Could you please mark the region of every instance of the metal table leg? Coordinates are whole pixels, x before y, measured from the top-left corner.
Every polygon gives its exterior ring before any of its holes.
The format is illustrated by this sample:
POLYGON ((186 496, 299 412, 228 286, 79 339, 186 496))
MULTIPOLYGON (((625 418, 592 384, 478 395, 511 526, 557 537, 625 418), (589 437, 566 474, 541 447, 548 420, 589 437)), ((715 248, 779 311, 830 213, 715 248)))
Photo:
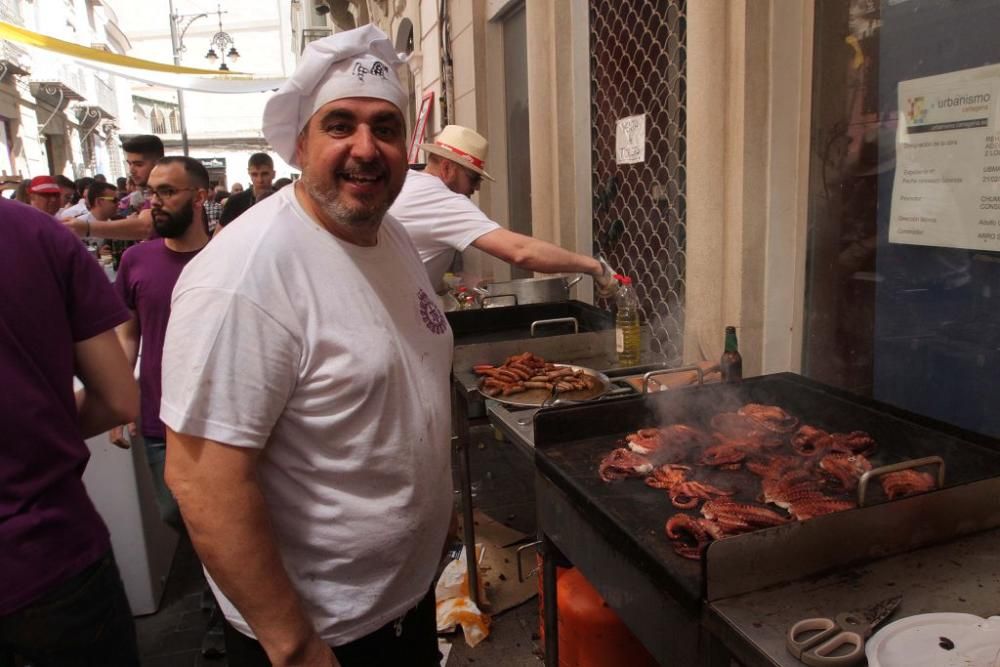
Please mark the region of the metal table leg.
POLYGON ((469 596, 473 603, 479 606, 478 591, 478 570, 476 560, 475 535, 472 492, 471 491, 471 474, 469 460, 470 435, 467 404, 463 396, 459 395, 459 387, 453 382, 452 402, 454 445, 459 464, 459 480, 463 517, 463 541, 465 545, 468 570, 469 596))
POLYGON ((557 563, 562 557, 555 545, 542 532, 541 536, 541 551, 543 562, 543 619, 545 639, 544 644, 544 655, 546 667, 558 667, 559 663, 558 650, 558 620, 557 577, 557 563))

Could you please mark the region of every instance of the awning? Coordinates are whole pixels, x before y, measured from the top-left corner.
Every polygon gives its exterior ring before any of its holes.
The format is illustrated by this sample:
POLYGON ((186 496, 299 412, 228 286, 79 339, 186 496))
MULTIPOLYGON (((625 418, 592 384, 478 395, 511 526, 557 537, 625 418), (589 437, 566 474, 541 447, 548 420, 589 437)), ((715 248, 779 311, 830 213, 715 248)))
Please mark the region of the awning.
POLYGON ((61 40, 37 33, 4 21, 0 21, 0 39, 5 39, 35 49, 63 54, 82 65, 127 78, 155 85, 212 93, 237 93, 260 92, 277 89, 285 78, 260 78, 244 73, 225 72, 165 64, 103 51, 61 40))

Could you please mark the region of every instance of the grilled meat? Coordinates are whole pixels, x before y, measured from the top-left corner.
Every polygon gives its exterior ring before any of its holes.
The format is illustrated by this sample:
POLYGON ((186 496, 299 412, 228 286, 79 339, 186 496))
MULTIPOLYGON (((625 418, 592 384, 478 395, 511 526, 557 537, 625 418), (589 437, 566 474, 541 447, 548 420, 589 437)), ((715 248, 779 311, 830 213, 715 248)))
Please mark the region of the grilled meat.
POLYGON ((668 490, 677 485, 685 481, 687 471, 690 471, 690 467, 681 465, 667 464, 655 468, 644 480, 646 485, 653 488, 666 489, 668 490))
POLYGON ((863 431, 854 431, 850 433, 835 433, 830 435, 833 440, 832 447, 833 451, 868 456, 872 454, 876 447, 876 442, 869 434, 863 431))
POLYGON ((617 448, 602 459, 599 465, 599 475, 603 481, 608 482, 629 477, 645 476, 653 470, 653 465, 643 456, 625 448, 617 448))
POLYGON ((768 432, 768 430, 751 418, 737 413, 729 412, 717 414, 711 418, 710 425, 713 431, 727 439, 738 440, 754 438, 768 432))
POLYGON ((749 418, 767 430, 779 433, 790 433, 798 426, 799 420, 785 412, 781 407, 753 403, 749 403, 739 409, 738 414, 749 418))
POLYGON ((700 511, 705 518, 716 523, 725 535, 732 535, 751 531, 755 529, 781 525, 788 522, 788 518, 762 506, 736 502, 732 500, 723 498, 716 498, 705 502, 700 511))
POLYGON ((928 473, 918 471, 910 469, 886 474, 881 479, 881 485, 886 495, 890 500, 926 492, 934 489, 936 485, 934 477, 928 473))
POLYGON ((793 449, 802 456, 814 456, 823 454, 833 446, 834 442, 831 436, 827 431, 807 425, 802 425, 795 433, 792 437, 791 442, 793 449))
POLYGON ((833 478, 844 491, 850 492, 856 489, 860 478, 864 473, 871 470, 872 466, 866 457, 860 454, 846 454, 833 451, 822 458, 819 463, 819 468, 829 477, 833 478))
POLYGON ((683 509, 695 508, 700 500, 706 500, 716 496, 732 495, 732 491, 725 491, 706 483, 686 479, 686 475, 691 469, 687 466, 667 464, 655 469, 645 480, 646 485, 655 488, 666 489, 674 506, 683 509))

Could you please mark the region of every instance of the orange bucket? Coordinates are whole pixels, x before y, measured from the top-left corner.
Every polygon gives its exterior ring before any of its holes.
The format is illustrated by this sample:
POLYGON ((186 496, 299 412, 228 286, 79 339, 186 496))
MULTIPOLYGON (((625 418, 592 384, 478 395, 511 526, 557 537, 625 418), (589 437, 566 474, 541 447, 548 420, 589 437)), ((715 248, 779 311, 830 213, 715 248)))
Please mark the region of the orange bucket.
MULTIPOLYGON (((557 568, 559 667, 616 667, 623 664, 632 667, 657 667, 658 663, 654 659, 577 569, 557 568)), ((538 560, 540 646, 544 647, 544 625, 541 556, 538 560)))

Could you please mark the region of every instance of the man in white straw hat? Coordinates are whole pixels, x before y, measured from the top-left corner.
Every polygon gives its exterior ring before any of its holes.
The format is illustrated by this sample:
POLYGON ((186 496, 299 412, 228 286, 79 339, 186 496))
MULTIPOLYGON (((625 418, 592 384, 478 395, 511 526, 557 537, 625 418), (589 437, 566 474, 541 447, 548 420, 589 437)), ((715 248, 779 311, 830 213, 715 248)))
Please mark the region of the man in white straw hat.
POLYGON ((390 214, 402 223, 411 236, 436 290, 440 293, 444 288, 442 279, 454 260, 456 254, 471 246, 518 267, 543 273, 575 272, 592 275, 602 296, 613 294, 617 286, 610 266, 596 259, 570 251, 551 243, 505 229, 490 219, 469 199, 479 188, 482 179, 494 180, 485 170, 488 143, 484 137, 471 129, 457 125, 447 125, 432 142, 420 145, 427 155, 427 167, 423 172, 409 171, 402 191, 390 210, 390 214))
POLYGON ((187 265, 176 286, 163 355, 161 418, 168 428, 166 476, 225 615, 228 661, 235 665, 438 665, 432 580, 441 557, 452 512, 449 386, 452 336, 418 256, 402 226, 385 213, 402 186, 406 171, 405 94, 392 68, 401 63, 384 33, 370 25, 310 43, 293 75, 266 104, 262 130, 277 154, 303 171, 301 180, 258 203, 187 265))

